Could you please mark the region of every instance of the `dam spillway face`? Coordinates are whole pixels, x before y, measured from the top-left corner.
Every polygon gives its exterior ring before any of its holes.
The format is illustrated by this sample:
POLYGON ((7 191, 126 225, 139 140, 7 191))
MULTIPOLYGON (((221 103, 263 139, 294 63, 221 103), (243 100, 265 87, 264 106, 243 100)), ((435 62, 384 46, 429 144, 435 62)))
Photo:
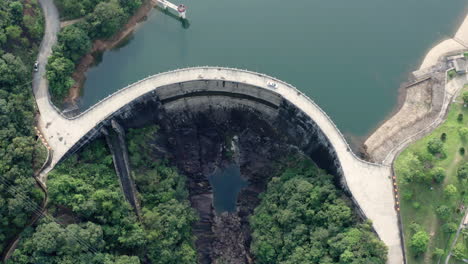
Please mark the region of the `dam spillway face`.
POLYGON ((140 127, 150 123, 156 123, 167 131, 184 133, 184 127, 189 127, 196 124, 197 129, 211 131, 229 131, 234 134, 233 129, 247 128, 252 129, 259 127, 264 130, 269 130, 270 135, 295 147, 316 162, 319 167, 342 179, 342 171, 334 148, 318 125, 293 104, 283 98, 275 92, 242 83, 238 83, 219 80, 203 81, 176 83, 161 87, 139 98, 115 113, 111 118, 118 118, 126 128, 140 127))
POLYGON ((308 156, 321 168, 335 176, 336 183, 347 191, 341 168, 335 150, 318 125, 299 109, 274 91, 246 84, 219 80, 197 80, 163 86, 141 96, 117 111, 99 125, 111 129, 116 121, 125 129, 143 127, 150 124, 159 126, 157 142, 159 148, 164 150, 152 158, 171 160, 186 177, 191 205, 196 209, 200 218, 193 229, 197 238, 196 242, 200 263, 210 263, 214 260, 225 256, 226 241, 230 237, 238 237, 237 246, 230 247, 231 255, 239 256, 239 263, 248 257, 251 238, 248 218, 260 202, 259 194, 266 190, 267 184, 273 175, 278 173, 278 164, 285 163, 285 157, 291 157, 298 154, 308 156), (224 166, 233 160, 239 166, 241 175, 248 183, 237 196, 236 214, 218 215, 213 208, 214 192, 208 178, 216 169, 224 166))
POLYGON ((226 243, 230 249, 229 259, 233 259, 233 255, 237 256, 240 263, 248 258, 251 235, 248 218, 260 202, 259 194, 266 190, 267 184, 273 175, 278 174, 278 164, 285 163, 285 158, 297 154, 309 156, 320 168, 335 176, 336 183, 346 190, 339 162, 334 149, 317 124, 296 107, 276 93, 250 85, 218 80, 211 81, 193 81, 173 84, 161 87, 126 106, 113 117, 126 128, 135 128, 154 123, 160 127, 157 140, 160 148, 168 151, 154 158, 172 160, 182 174, 186 175, 191 205, 197 210, 200 219, 195 225, 193 230, 197 238, 196 243, 200 263, 212 263, 213 259, 226 257, 226 243), (213 188, 208 180, 215 170, 229 165, 234 161, 239 166, 241 176, 249 183, 238 193, 236 212, 217 214, 213 208, 214 200, 213 188), (231 237, 237 237, 236 243, 232 243, 231 237))

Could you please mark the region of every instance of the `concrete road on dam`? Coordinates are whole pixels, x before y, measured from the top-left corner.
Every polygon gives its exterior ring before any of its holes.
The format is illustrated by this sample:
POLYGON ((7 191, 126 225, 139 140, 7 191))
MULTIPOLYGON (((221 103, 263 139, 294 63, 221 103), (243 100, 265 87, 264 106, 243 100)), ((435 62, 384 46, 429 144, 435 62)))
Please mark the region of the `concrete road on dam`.
POLYGON ((235 69, 212 67, 202 67, 183 69, 151 76, 116 92, 76 117, 70 118, 63 116, 60 112, 50 101, 47 81, 45 77, 45 66, 52 51, 52 46, 55 44, 60 25, 57 11, 51 0, 39 0, 44 12, 46 20, 46 29, 39 55, 39 70, 35 75, 33 81, 33 90, 40 114, 38 125, 53 151, 51 164, 42 172, 42 178, 45 182, 44 176, 78 143, 104 121, 109 119, 116 112, 136 99, 157 89, 162 86, 193 81, 208 80, 229 81, 234 83, 245 84, 275 92, 293 104, 318 125, 335 149, 347 184, 355 200, 367 218, 371 220, 378 235, 389 248, 389 263, 403 263, 403 258, 398 221, 393 192, 390 167, 371 163, 362 160, 355 156, 341 133, 327 115, 311 100, 291 85, 271 77, 258 73, 235 69), (273 82, 277 87, 271 87, 273 82))
MULTIPOLYGON (((390 263, 402 263, 402 253, 396 212, 394 206, 393 190, 391 178, 391 167, 369 163, 356 157, 340 132, 326 114, 311 100, 296 89, 288 84, 262 74, 236 69, 209 67, 201 67, 178 70, 155 75, 131 85, 115 93, 76 117, 68 119, 55 110, 48 100, 37 100, 41 112, 39 127, 53 150, 52 162, 48 169, 52 169, 70 149, 91 131, 110 118, 118 110, 144 95, 152 92, 162 86, 193 81, 208 80, 229 81, 234 83, 247 84, 262 89, 273 90, 301 110, 318 125, 335 149, 343 171, 346 182, 353 196, 366 216, 372 220, 375 230, 389 248, 390 263), (271 83, 276 84, 276 88, 271 88, 271 83)), ((243 91, 237 90, 231 90, 226 92, 238 93, 243 91)))

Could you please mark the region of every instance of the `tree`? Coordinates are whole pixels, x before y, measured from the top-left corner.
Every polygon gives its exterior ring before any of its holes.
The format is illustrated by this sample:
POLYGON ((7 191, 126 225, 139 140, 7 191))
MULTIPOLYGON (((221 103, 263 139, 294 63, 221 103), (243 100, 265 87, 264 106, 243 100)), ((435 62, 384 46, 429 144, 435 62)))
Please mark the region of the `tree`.
POLYGON ((22 33, 22 29, 19 26, 15 25, 11 25, 6 28, 6 34, 8 38, 8 40, 17 41, 18 41, 22 33))
POLYGON ((59 43, 58 48, 60 52, 62 52, 65 57, 75 62, 81 57, 86 54, 86 53, 91 47, 91 41, 86 32, 80 28, 74 25, 66 27, 58 34, 58 41, 59 43))
POLYGON ((447 134, 446 133, 442 133, 440 138, 441 140, 441 141, 445 142, 447 138, 447 134))
POLYGON ((450 218, 452 211, 449 207, 445 205, 440 205, 436 210, 436 214, 442 219, 447 220, 449 218, 450 218))
POLYGON ((452 198, 455 196, 456 196, 458 190, 457 189, 453 184, 451 184, 447 185, 444 189, 444 193, 447 197, 452 198))
POLYGON ((426 232, 421 230, 414 234, 410 242, 410 246, 413 251, 416 254, 414 255, 418 255, 425 252, 427 249, 428 244, 429 240, 429 236, 426 232))
POLYGON ((443 152, 443 143, 440 139, 436 138, 432 138, 428 143, 428 145, 427 147, 429 152, 434 155, 437 154, 442 154, 443 152))
POLYGON ((7 40, 7 36, 5 32, 1 27, 0 29, 0 47, 4 44, 5 44, 7 40))
POLYGON ((141 6, 142 3, 141 0, 119 0, 120 6, 124 9, 127 14, 132 14, 137 8, 141 6))
POLYGON ((457 170, 457 174, 458 178, 460 181, 466 179, 468 179, 468 162, 466 162, 460 166, 457 170))
POLYGON ((63 57, 56 56, 52 56, 49 60, 47 67, 47 79, 49 80, 50 84, 51 93, 59 98, 63 98, 66 93, 67 93, 69 88, 73 85, 74 81, 70 76, 73 71, 75 67, 72 61, 63 57))
POLYGON ((16 85, 20 84, 21 80, 25 79, 27 75, 27 70, 24 64, 20 58, 14 56, 13 54, 8 53, 3 55, 0 59, 0 86, 4 91, 17 93, 18 91, 16 85))
POLYGON ((468 104, 468 92, 464 92, 462 96, 464 103, 464 104, 468 104))
POLYGON ((460 128, 459 128, 458 132, 462 140, 466 140, 468 137, 468 127, 462 127, 460 128))
POLYGON ((11 2, 9 6, 11 11, 10 11, 13 17, 13 19, 16 23, 17 24, 21 24, 23 15, 23 5, 18 1, 13 1, 15 2, 11 2))
POLYGON ((468 258, 467 249, 465 245, 461 241, 457 243, 453 249, 452 254, 453 252, 453 256, 457 259, 462 260, 466 258, 468 258))
POLYGON ((446 172, 444 171, 446 170, 440 167, 434 167, 431 172, 432 178, 435 182, 440 183, 442 183, 444 181, 446 172))
POLYGON ((402 184, 406 184, 411 182, 415 179, 415 175, 421 174, 422 172, 423 166, 421 162, 417 156, 414 153, 410 152, 405 155, 401 156, 401 162, 398 162, 395 166, 395 168, 398 173, 400 177, 400 181, 402 184))
POLYGON ((420 231, 424 229, 418 224, 419 223, 414 222, 412 223, 411 223, 409 227, 412 232, 415 233, 419 232, 420 231))
POLYGON ((445 233, 453 233, 457 231, 457 227, 459 226, 455 223, 451 222, 449 223, 445 223, 442 227, 442 228, 445 233))
POLYGON ((126 18, 126 16, 122 8, 121 8, 116 0, 112 0, 109 2, 102 2, 97 5, 93 13, 90 15, 88 20, 92 28, 93 29, 91 33, 94 38, 107 38, 111 36, 116 33, 123 23, 126 18))
POLYGON ((443 256, 445 253, 445 251, 444 250, 439 248, 435 248, 433 253, 433 257, 435 258, 439 258, 443 256))

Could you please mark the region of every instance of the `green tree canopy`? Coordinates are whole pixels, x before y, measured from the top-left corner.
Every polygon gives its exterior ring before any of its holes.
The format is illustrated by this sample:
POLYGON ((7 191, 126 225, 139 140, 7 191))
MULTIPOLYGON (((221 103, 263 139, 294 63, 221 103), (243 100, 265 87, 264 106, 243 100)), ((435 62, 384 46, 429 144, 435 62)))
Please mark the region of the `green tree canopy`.
POLYGON ((256 259, 256 263, 367 263, 386 263, 386 251, 385 247, 370 230, 370 224, 357 224, 356 219, 346 202, 339 195, 332 183, 332 177, 321 171, 308 161, 304 161, 287 170, 279 177, 273 178, 268 185, 267 191, 261 195, 261 202, 250 219, 253 240, 250 248, 256 259))
POLYGON ((468 179, 468 162, 464 162, 457 170, 457 175, 459 180, 461 180, 468 179))
POLYGON ((118 30, 122 25, 127 17, 123 10, 118 3, 117 0, 112 0, 108 2, 102 2, 97 5, 93 13, 89 16, 88 21, 92 28, 92 32, 91 33, 94 38, 107 38, 111 36, 118 31, 118 30))
POLYGON ((429 240, 429 236, 425 231, 421 230, 421 231, 416 232, 411 239, 410 244, 410 246, 415 253, 417 255, 425 252, 427 249, 428 244, 429 240))
POLYGON ((444 193, 447 197, 452 198, 456 195, 458 191, 456 187, 456 186, 452 185, 454 184, 451 184, 447 185, 444 189, 444 193))
POLYGON ((55 48, 60 52, 66 57, 70 59, 75 62, 84 55, 85 55, 87 51, 91 48, 91 41, 86 32, 82 29, 74 25, 72 25, 64 28, 58 35, 58 41, 59 45, 55 48))
POLYGON ((427 147, 429 152, 433 154, 440 154, 444 152, 443 145, 443 141, 442 141, 438 138, 433 138, 428 142, 428 146, 427 147))

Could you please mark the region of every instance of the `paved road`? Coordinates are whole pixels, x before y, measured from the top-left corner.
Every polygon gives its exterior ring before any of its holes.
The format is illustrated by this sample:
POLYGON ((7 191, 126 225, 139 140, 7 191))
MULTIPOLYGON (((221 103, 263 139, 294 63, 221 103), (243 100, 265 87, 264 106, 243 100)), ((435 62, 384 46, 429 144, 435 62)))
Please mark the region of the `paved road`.
POLYGON ((37 100, 41 98, 48 98, 48 87, 46 79, 41 77, 45 76, 45 67, 48 58, 52 52, 52 48, 57 41, 57 34, 60 29, 60 24, 58 12, 52 0, 38 0, 42 8, 45 19, 45 34, 43 39, 41 45, 38 57, 39 65, 38 72, 34 74, 33 81, 33 88, 34 94, 37 100))

